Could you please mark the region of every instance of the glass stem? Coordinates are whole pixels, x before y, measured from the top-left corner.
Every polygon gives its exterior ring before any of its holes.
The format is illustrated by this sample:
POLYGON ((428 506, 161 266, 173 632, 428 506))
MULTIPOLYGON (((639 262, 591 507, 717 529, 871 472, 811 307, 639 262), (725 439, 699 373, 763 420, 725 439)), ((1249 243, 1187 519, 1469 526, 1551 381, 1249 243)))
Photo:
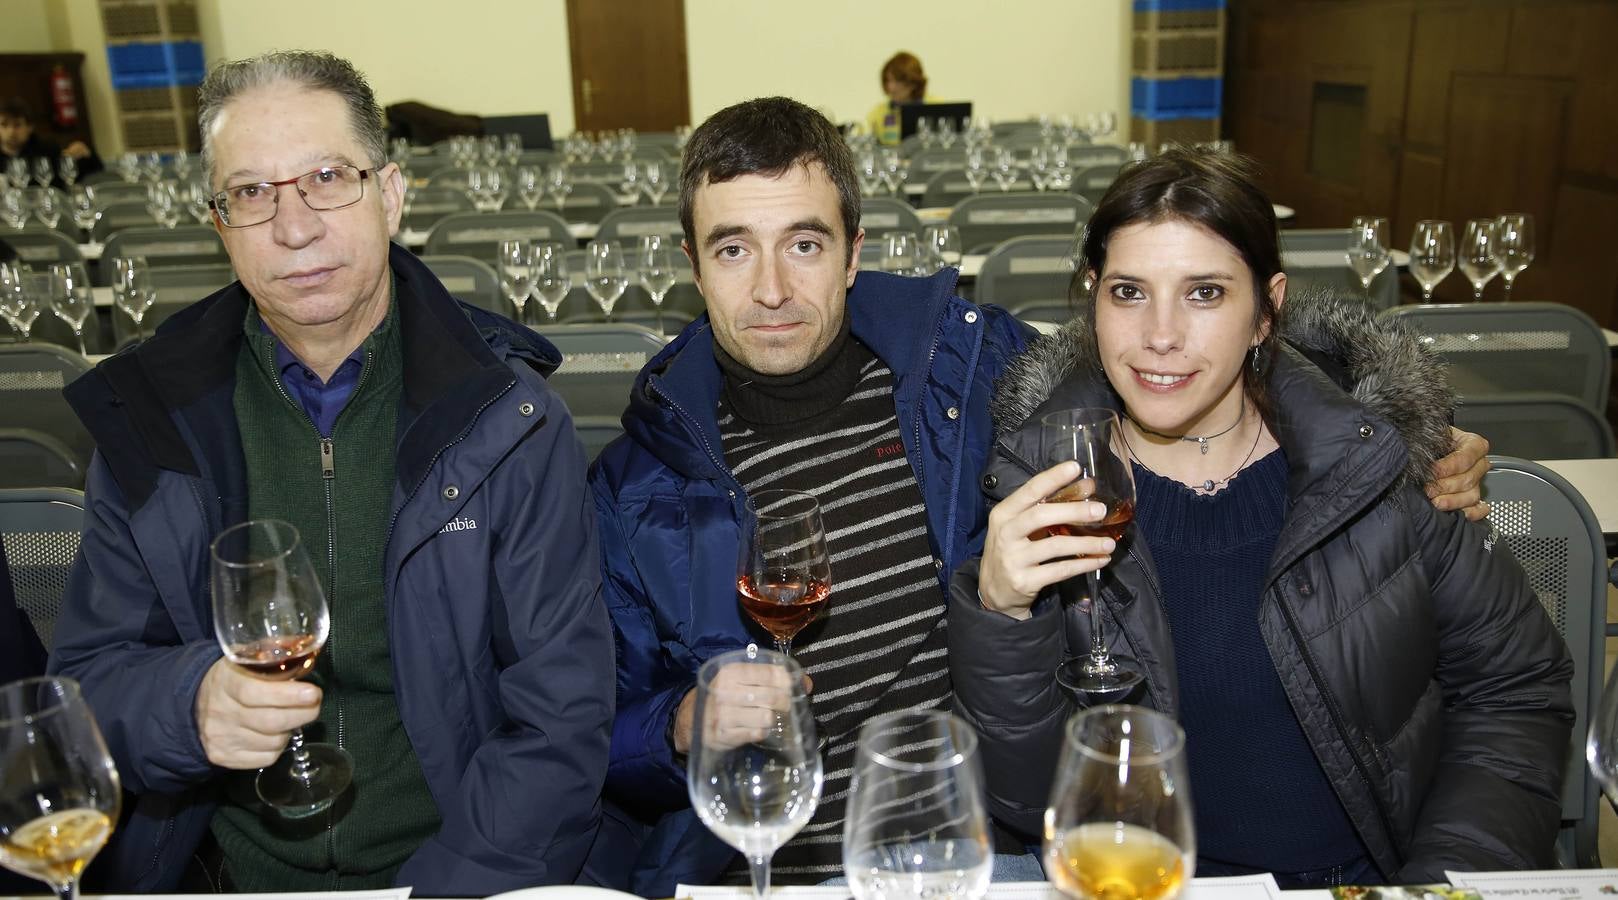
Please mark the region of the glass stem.
POLYGON ((1475 302, 1481 303, 1483 298, 1483 287, 1480 285, 1475 288, 1475 302))
POLYGON ((59 900, 78 900, 79 892, 78 887, 79 883, 76 877, 62 884, 52 884, 52 889, 59 900))
POLYGON ((1508 303, 1511 301, 1511 295, 1514 277, 1504 277, 1505 292, 1504 301, 1508 303))
POLYGON ((664 329, 663 314, 661 305, 662 301, 662 297, 654 297, 653 302, 656 313, 656 323, 657 333, 659 337, 663 337, 665 333, 664 329))
POLYGON ((291 734, 289 742, 288 751, 292 761, 290 771, 293 777, 306 784, 312 781, 315 775, 315 768, 305 744, 302 728, 296 728, 291 734))
POLYGON ((775 642, 776 650, 783 655, 790 656, 791 650, 791 638, 782 638, 776 637, 775 642))
POLYGON ((765 900, 769 893, 770 887, 770 857, 763 855, 749 857, 754 900, 765 900))
POLYGON ((1101 607, 1100 571, 1096 570, 1086 574, 1090 591, 1090 617, 1091 635, 1090 668, 1099 671, 1111 670, 1112 665, 1103 633, 1103 623, 1101 607))

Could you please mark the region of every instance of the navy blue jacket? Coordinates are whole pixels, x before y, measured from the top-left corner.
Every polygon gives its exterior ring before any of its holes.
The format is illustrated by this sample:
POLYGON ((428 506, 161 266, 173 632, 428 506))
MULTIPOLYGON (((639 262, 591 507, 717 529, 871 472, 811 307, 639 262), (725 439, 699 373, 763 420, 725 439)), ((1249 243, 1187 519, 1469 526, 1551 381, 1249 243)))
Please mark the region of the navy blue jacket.
MULTIPOLYGON (((397 878, 425 895, 484 895, 530 885, 577 879, 597 830, 614 698, 609 624, 600 597, 594 517, 585 495, 585 458, 565 406, 543 381, 560 361, 554 346, 523 327, 456 302, 417 259, 395 246, 391 251, 404 353, 404 380, 395 452, 397 473, 384 561, 388 632, 399 712, 442 819, 442 828, 405 863, 397 878)), ((245 468, 232 405, 236 360, 249 295, 236 283, 176 315, 153 338, 100 364, 66 392, 99 445, 88 475, 86 528, 58 625, 51 665, 81 682, 135 806, 100 874, 119 891, 172 890, 209 826, 218 771, 205 759, 193 705, 203 674, 222 656, 213 631, 208 588, 209 539, 248 513, 245 468)))
MULTIPOLYGON (((705 315, 689 326, 639 374, 623 419, 626 433, 603 450, 592 467, 590 479, 602 531, 603 585, 618 644, 618 716, 614 722, 608 796, 653 826, 626 888, 643 896, 671 896, 676 882, 707 883, 735 853, 707 834, 690 809, 683 763, 677 761, 665 735, 671 717, 705 659, 754 641, 739 611, 734 584, 739 522, 747 503, 744 490, 725 465, 716 414, 722 379, 713 351, 713 333, 705 315)), ((976 479, 987 462, 993 436, 988 409, 994 381, 1027 341, 1029 332, 1001 308, 972 304, 954 296, 955 270, 949 269, 925 280, 861 271, 846 298, 851 331, 892 370, 899 432, 926 506, 930 542, 943 587, 955 565, 981 551, 987 509, 976 479)))

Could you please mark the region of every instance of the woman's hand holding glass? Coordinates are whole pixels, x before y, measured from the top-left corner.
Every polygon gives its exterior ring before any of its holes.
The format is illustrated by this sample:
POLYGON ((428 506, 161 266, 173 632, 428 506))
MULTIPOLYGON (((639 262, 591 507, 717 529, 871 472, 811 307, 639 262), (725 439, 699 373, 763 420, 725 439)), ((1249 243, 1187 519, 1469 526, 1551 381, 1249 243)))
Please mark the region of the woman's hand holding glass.
POLYGON ((1065 526, 1095 526, 1108 512, 1105 504, 1080 498, 1069 502, 1048 502, 1050 495, 1075 482, 1082 494, 1086 481, 1077 481, 1082 469, 1077 462, 1065 461, 1039 473, 991 509, 979 577, 979 599, 985 607, 1019 619, 1027 618, 1039 593, 1050 586, 1073 577, 1098 570, 1108 564, 1116 544, 1111 538, 1070 535, 1065 526))

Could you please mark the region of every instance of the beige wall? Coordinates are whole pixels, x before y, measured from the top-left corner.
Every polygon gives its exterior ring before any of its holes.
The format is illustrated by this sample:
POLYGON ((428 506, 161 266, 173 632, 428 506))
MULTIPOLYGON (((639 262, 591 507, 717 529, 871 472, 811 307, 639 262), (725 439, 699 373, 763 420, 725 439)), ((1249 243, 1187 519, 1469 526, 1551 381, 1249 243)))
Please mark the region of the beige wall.
MULTIPOLYGON (((908 49, 924 60, 932 92, 941 99, 971 99, 980 112, 996 119, 1111 110, 1127 112, 1129 0, 932 0, 925 4, 869 0, 822 0, 807 7, 770 0, 685 0, 691 108, 694 122, 737 100, 774 93, 789 94, 845 120, 859 119, 882 98, 877 82, 880 65, 897 49, 908 49)), ((369 76, 382 104, 412 99, 467 113, 490 114, 547 111, 557 134, 571 130, 574 116, 564 0, 279 0, 198 0, 205 48, 210 62, 278 49, 317 46, 350 58, 369 76), (320 37, 310 34, 311 22, 320 22, 320 37)), ((0 0, 0 11, 22 10, 25 28, 0 27, 0 43, 29 40, 47 49, 77 49, 86 53, 86 80, 98 149, 108 156, 121 152, 96 0, 0 0)))
POLYGON ((16 53, 49 52, 56 48, 50 29, 47 10, 47 0, 0 0, 0 53, 16 53))

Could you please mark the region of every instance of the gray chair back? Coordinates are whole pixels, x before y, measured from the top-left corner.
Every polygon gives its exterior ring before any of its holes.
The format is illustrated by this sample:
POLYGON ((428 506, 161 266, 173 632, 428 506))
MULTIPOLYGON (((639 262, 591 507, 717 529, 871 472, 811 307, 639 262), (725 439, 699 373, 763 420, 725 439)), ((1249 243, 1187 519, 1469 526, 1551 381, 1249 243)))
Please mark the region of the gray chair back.
POLYGON ((52 647, 54 624, 61 610, 69 573, 78 551, 83 525, 85 503, 83 491, 58 487, 0 490, 0 532, 18 606, 27 614, 43 646, 52 647))
POLYGON ((973 300, 981 304, 993 304, 1006 308, 1025 321, 1039 320, 1060 323, 1071 317, 1070 288, 1074 271, 1072 257, 1074 242, 1072 237, 1031 236, 1010 239, 995 247, 984 261, 977 277, 973 300))
MULTIPOLYGON (((944 208, 953 207, 965 199, 977 195, 962 170, 940 171, 926 180, 920 206, 924 208, 944 208)), ((992 181, 985 181, 979 189, 995 190, 992 181)))
POLYGON ((443 255, 424 255, 420 259, 433 273, 453 297, 478 307, 517 320, 517 311, 502 291, 498 273, 491 265, 468 256, 443 255))
POLYGON ((0 226, 0 239, 14 249, 20 262, 38 271, 45 271, 50 264, 68 262, 84 262, 79 247, 71 238, 59 231, 38 226, 29 226, 17 231, 0 226))
POLYGON ((468 169, 451 165, 434 169, 427 177, 427 188, 433 188, 465 191, 467 187, 468 169))
POLYGON ((101 209, 101 216, 91 230, 92 239, 99 242, 105 242, 111 234, 130 228, 156 228, 160 227, 148 210, 145 200, 112 202, 101 209))
POLYGON ((566 197, 561 212, 563 218, 569 223, 599 223, 611 212, 620 207, 616 184, 609 185, 601 183, 575 182, 566 197))
POLYGON ((84 485, 85 469, 72 450, 60 440, 32 429, 0 427, 0 489, 39 487, 67 487, 82 489, 84 485))
MULTIPOLYGON (((1287 274, 1289 292, 1310 288, 1326 289, 1335 295, 1366 298, 1366 292, 1359 279, 1346 260, 1350 229, 1286 229, 1279 233, 1283 269, 1287 274)), ((1392 263, 1372 280, 1368 300, 1372 309, 1379 311, 1397 306, 1399 302, 1398 271, 1392 263)))
POLYGON ((1071 188, 1073 193, 1084 198, 1093 206, 1097 204, 1118 175, 1122 167, 1122 162, 1107 162, 1091 164, 1078 167, 1069 161, 1074 173, 1071 188))
POLYGON ((1076 145, 1068 148, 1068 156, 1069 164, 1076 172, 1087 167, 1111 164, 1121 165, 1127 161, 1127 150, 1116 145, 1090 144, 1088 145, 1076 145))
MULTIPOLYGON (((705 311, 704 301, 696 286, 688 260, 682 252, 675 257, 676 283, 664 297, 660 316, 648 293, 631 273, 631 283, 613 307, 613 322, 625 322, 656 329, 660 321, 664 335, 676 333, 705 311)), ((581 250, 567 253, 566 264, 574 285, 558 308, 558 321, 564 325, 606 323, 604 313, 584 285, 585 252, 581 250)), ((539 319, 543 313, 535 312, 534 319, 539 319)))
POLYGON ((75 352, 50 344, 36 342, 0 346, 0 427, 29 429, 49 436, 69 448, 82 469, 87 468, 95 444, 61 392, 67 385, 91 369, 89 361, 75 352))
POLYGON ((683 256, 679 248, 683 233, 677 209, 670 205, 616 208, 610 211, 601 219, 595 236, 597 240, 613 240, 623 246, 626 257, 626 263, 630 262, 629 256, 638 246, 641 237, 647 235, 662 235, 671 239, 670 250, 676 256, 683 256))
POLYGON ((573 422, 575 429, 584 448, 587 460, 593 461, 603 448, 618 436, 624 433, 620 418, 611 416, 597 415, 574 416, 573 422))
POLYGON ((926 185, 941 172, 959 172, 965 169, 965 149, 958 145, 950 148, 931 148, 920 150, 909 157, 910 164, 906 172, 906 183, 926 185))
POLYGON ((553 212, 537 210, 455 214, 441 218, 428 234, 422 254, 433 256, 455 255, 471 257, 492 265, 496 262, 500 242, 505 240, 554 241, 571 248, 574 242, 566 222, 553 212))
POLYGON ((1614 433, 1604 418, 1575 398, 1546 392, 1513 392, 1498 394, 1474 394, 1463 397, 1455 410, 1454 422, 1457 427, 1482 435, 1489 440, 1491 450, 1502 454, 1530 459, 1576 459, 1607 458, 1615 455, 1614 433))
POLYGON ((1533 589, 1566 642, 1575 666, 1572 688, 1575 719, 1562 793, 1562 832, 1558 842, 1565 866, 1595 867, 1599 789, 1584 760, 1585 737, 1602 692, 1607 594, 1605 542, 1596 518, 1584 498, 1560 476, 1537 463, 1513 457, 1491 456, 1492 469, 1483 480, 1483 496, 1491 505, 1489 519, 1526 572, 1533 589))
POLYGON ((474 206, 463 189, 440 187, 411 188, 409 212, 402 220, 401 229, 413 231, 427 231, 441 220, 451 215, 474 212, 474 206))
POLYGON ((574 416, 603 416, 618 420, 626 407, 636 375, 664 346, 664 342, 651 330, 639 325, 617 322, 597 324, 573 324, 543 327, 538 330, 557 347, 563 356, 563 363, 548 379, 549 385, 563 397, 574 416))
POLYGON ((148 195, 148 185, 145 181, 132 183, 116 180, 107 182, 92 184, 93 195, 96 206, 103 209, 112 204, 119 203, 137 203, 144 204, 148 195))
MULTIPOLYGON (((170 266, 229 265, 229 259, 222 241, 215 229, 204 225, 181 225, 174 228, 129 228, 110 235, 105 243, 101 259, 108 260, 120 257, 145 257, 151 269, 170 266)), ((110 263, 102 268, 107 271, 98 283, 110 283, 110 263)))
POLYGON ((1462 396, 1520 391, 1545 391, 1575 397, 1596 412, 1606 411, 1611 369, 1611 350, 1599 326, 1584 312, 1560 303, 1520 303, 1404 305, 1383 312, 1415 328, 1429 347, 1444 357, 1451 386, 1462 396))
POLYGON ((228 286, 237 279, 228 262, 198 265, 166 265, 149 267, 149 279, 156 296, 155 302, 145 313, 138 328, 132 319, 121 309, 114 306, 110 311, 115 346, 121 348, 134 341, 151 334, 167 318, 194 303, 228 286))
POLYGON ((1092 207, 1082 198, 1066 193, 1009 192, 980 194, 961 200, 951 211, 948 222, 959 229, 962 245, 968 253, 982 252, 1012 238, 1033 235, 1058 235, 1070 239, 1079 225, 1088 220, 1092 207))
POLYGON ((868 248, 874 243, 880 247, 882 236, 893 231, 905 231, 914 233, 919 237, 924 227, 913 207, 903 201, 887 197, 873 197, 862 199, 860 226, 865 230, 865 244, 868 248))

